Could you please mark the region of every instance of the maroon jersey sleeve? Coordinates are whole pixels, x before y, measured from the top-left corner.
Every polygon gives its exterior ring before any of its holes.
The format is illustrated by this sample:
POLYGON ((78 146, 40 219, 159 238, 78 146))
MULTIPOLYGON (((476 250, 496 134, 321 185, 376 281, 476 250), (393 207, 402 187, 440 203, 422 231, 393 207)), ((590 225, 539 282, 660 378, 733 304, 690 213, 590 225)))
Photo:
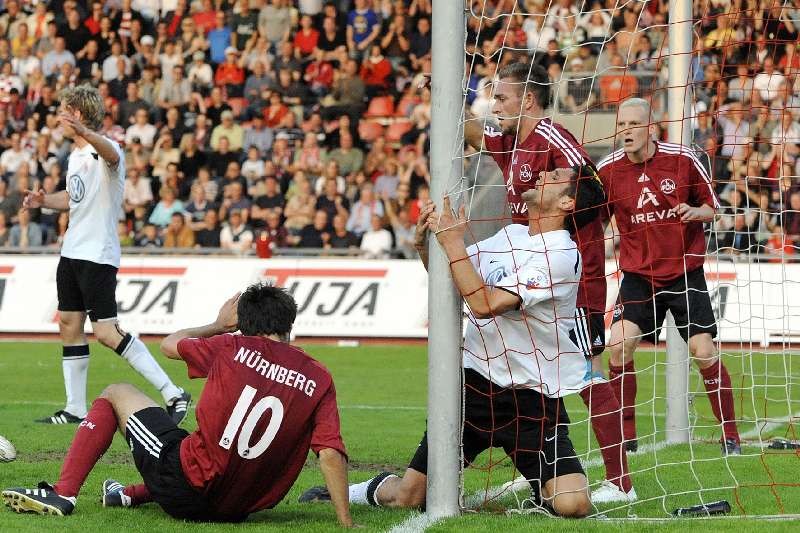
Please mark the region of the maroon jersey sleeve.
POLYGON ((715 209, 721 207, 713 188, 712 182, 708 173, 702 164, 692 152, 688 154, 691 164, 688 171, 692 185, 690 196, 693 204, 697 206, 708 205, 715 209))
POLYGON ((332 381, 330 386, 321 400, 314 414, 313 427, 311 439, 311 448, 317 455, 323 449, 328 448, 335 449, 347 457, 347 452, 340 433, 340 423, 334 384, 332 381))
POLYGON ((180 356, 187 364, 188 374, 190 378, 206 378, 216 356, 221 353, 226 353, 232 349, 233 345, 232 335, 218 335, 210 338, 187 338, 181 339, 178 343, 178 352, 180 356))
POLYGON ((486 126, 483 133, 483 142, 486 149, 503 172, 507 168, 512 156, 511 150, 507 148, 505 142, 506 136, 501 132, 492 128, 491 126, 486 126))

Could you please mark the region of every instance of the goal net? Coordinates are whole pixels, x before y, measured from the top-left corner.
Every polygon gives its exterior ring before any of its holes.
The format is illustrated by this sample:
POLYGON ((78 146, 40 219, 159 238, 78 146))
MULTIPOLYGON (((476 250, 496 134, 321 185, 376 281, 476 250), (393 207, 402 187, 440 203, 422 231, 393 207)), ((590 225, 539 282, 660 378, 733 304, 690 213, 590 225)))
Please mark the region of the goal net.
MULTIPOLYGON (((689 55, 670 53, 668 5, 666 1, 474 0, 467 2, 463 120, 492 126, 497 72, 511 62, 542 65, 550 75, 552 102, 545 115, 568 130, 595 165, 619 147, 615 132, 620 103, 638 96, 651 104, 655 139, 667 140, 668 106, 681 106, 682 140, 690 147, 692 159, 702 166, 720 203, 715 221, 704 225, 706 246, 704 269, 718 333, 714 343, 730 376, 737 427, 741 440, 741 456, 721 454, 722 426, 712 409, 706 384, 672 323, 666 323, 656 344, 640 343, 634 357, 638 389, 634 398, 637 450, 626 453, 630 477, 638 497, 635 502, 593 503, 594 517, 667 519, 677 509, 726 500, 732 515, 787 515, 800 513, 800 485, 796 473, 800 464, 800 357, 796 345, 800 338, 800 176, 800 51, 797 44, 800 10, 784 0, 753 1, 711 0, 693 2, 691 21, 692 43, 689 55), (668 101, 670 62, 689 60, 689 73, 682 85, 685 102, 668 101), (668 438, 668 411, 684 407, 689 417, 677 431, 687 436, 685 443, 668 438), (667 375, 689 374, 685 392, 668 406, 667 375)), ((510 223, 506 181, 491 152, 485 147, 463 151, 464 174, 449 184, 448 194, 465 204, 469 235, 476 241, 487 238, 510 223)), ((463 473, 463 509, 526 511, 535 508, 530 499, 530 483, 514 467, 508 453, 495 448, 479 455, 463 473)), ((593 491, 597 491, 607 472, 591 422, 591 414, 578 394, 564 397, 569 418, 568 431, 593 491)), ((610 328, 621 280, 619 240, 637 236, 624 234, 611 222, 604 235, 606 284, 605 327, 610 328)), ((607 378, 609 349, 602 356, 602 369, 607 378)), ((531 361, 541 339, 531 338, 531 361)))

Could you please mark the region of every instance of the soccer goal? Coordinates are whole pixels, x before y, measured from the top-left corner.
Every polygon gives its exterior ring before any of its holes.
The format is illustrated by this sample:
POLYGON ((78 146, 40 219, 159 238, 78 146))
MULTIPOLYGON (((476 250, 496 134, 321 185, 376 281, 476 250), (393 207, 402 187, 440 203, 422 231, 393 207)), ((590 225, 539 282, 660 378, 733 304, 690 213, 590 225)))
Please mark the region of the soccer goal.
MULTIPOLYGON (((487 147, 464 150, 464 127, 469 121, 496 128, 493 109, 497 72, 511 61, 545 65, 550 76, 551 103, 545 115, 568 130, 595 164, 620 148, 616 133, 620 104, 631 98, 644 98, 650 105, 654 138, 671 143, 705 173, 719 202, 714 220, 703 225, 706 245, 703 269, 715 320, 714 346, 729 374, 742 455, 722 453, 723 427, 712 407, 713 397, 672 317, 668 316, 655 344, 640 343, 634 356, 638 388, 634 400, 637 444, 627 452, 628 471, 638 498, 625 503, 593 504, 592 518, 667 520, 693 513, 737 517, 800 518, 800 434, 800 351, 800 260, 794 243, 800 242, 800 110, 800 49, 785 37, 798 10, 788 11, 782 0, 758 3, 669 0, 667 13, 649 1, 576 2, 557 0, 433 0, 431 195, 440 207, 445 196, 466 207, 468 234, 478 242, 510 223, 506 180, 487 147)), ((461 377, 462 301, 450 280, 451 265, 433 240, 431 244, 429 293, 428 514, 437 519, 469 510, 542 511, 530 501, 530 484, 502 450, 492 449, 478 456, 469 468, 462 468, 461 428, 464 387, 461 377)), ((565 396, 569 434, 593 492, 604 479, 605 467, 587 408, 577 394, 565 396)), ((620 232, 612 219, 604 232, 606 296, 604 304, 607 343, 622 278, 619 253, 620 232)), ((664 181, 654 185, 668 194, 674 185, 664 181)), ((692 287, 674 295, 690 301, 692 287)), ((601 366, 608 378, 608 349, 601 366)), ((532 359, 538 339, 531 338, 532 359)), ((562 149, 554 139, 552 150, 562 149)))

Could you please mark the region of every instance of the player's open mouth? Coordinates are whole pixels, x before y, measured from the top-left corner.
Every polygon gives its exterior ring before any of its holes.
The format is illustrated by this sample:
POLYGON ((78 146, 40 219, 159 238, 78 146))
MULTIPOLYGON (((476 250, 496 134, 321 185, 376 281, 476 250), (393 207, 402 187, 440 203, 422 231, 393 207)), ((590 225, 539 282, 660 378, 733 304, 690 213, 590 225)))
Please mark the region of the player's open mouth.
POLYGON ((625 146, 629 146, 633 144, 633 139, 629 137, 624 137, 623 139, 623 143, 625 146))

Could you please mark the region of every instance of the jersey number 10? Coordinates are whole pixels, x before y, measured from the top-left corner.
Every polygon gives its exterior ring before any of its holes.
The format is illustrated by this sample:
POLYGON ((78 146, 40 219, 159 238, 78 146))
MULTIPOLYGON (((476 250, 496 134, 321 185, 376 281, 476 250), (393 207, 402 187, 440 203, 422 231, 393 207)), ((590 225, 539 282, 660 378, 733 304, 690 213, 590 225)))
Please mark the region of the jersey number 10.
POLYGON ((229 450, 236 439, 238 454, 245 459, 256 459, 264 453, 273 441, 281 425, 284 414, 284 407, 280 400, 273 396, 268 396, 258 401, 247 415, 257 390, 247 384, 242 391, 228 421, 219 443, 222 448, 229 450), (253 431, 264 414, 267 410, 271 410, 271 417, 265 433, 254 445, 250 446, 253 431), (237 440, 236 438, 237 432, 240 432, 237 440))

